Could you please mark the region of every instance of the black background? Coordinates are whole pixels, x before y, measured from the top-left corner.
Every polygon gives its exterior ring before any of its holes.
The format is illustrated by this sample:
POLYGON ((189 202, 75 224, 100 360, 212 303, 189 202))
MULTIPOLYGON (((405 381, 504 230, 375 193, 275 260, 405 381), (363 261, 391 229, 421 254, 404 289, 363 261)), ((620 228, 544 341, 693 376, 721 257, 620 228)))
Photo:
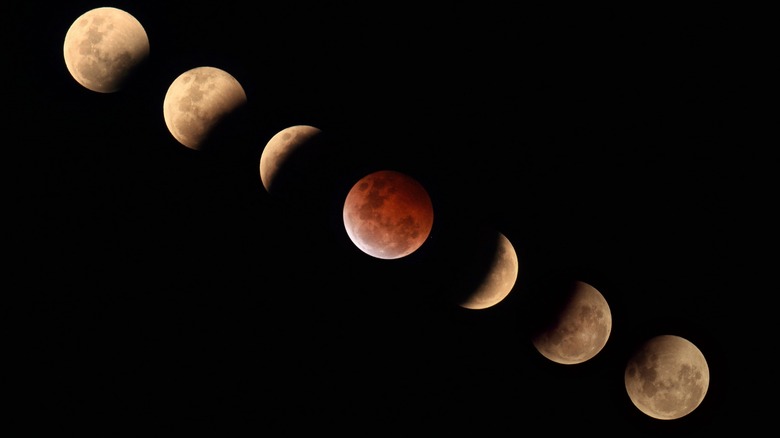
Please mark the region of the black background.
POLYGON ((474 431, 488 437, 540 430, 565 433, 608 431, 636 436, 701 435, 744 424, 756 412, 748 393, 754 373, 745 374, 746 308, 758 304, 754 244, 762 245, 769 161, 751 136, 758 119, 751 105, 750 16, 726 7, 676 8, 459 4, 452 2, 428 6, 358 3, 121 2, 63 2, 47 7, 18 2, 9 6, 12 81, 6 81, 8 196, 9 295, 26 298, 12 311, 19 320, 9 332, 20 349, 21 410, 30 414, 28 425, 74 430, 96 426, 110 436, 140 426, 149 432, 239 429, 254 433, 358 430, 367 434, 474 431), (350 185, 369 172, 384 168, 406 172, 426 185, 435 205, 432 235, 418 252, 399 260, 372 259, 348 242, 339 211, 350 185), (633 349, 650 336, 673 333, 694 342, 707 358, 712 379, 702 406, 683 419, 660 422, 633 407, 623 387, 623 368, 633 349), (61 47, 68 28, 79 15, 98 6, 116 6, 134 15, 147 29, 152 56, 132 83, 118 93, 100 94, 78 85, 65 68, 61 47), (563 366, 542 358, 527 336, 538 303, 557 280, 584 279, 603 293, 613 313, 613 330, 605 349, 585 364, 563 366), (232 74, 246 90, 249 106, 209 151, 190 151, 169 135, 162 116, 162 100, 176 76, 197 66, 215 66, 232 74), (276 200, 264 191, 257 171, 261 151, 274 132, 295 124, 317 125, 327 136, 330 151, 311 183, 313 201, 299 204, 276 200), (469 312, 447 300, 448 281, 467 268, 469 233, 486 225, 509 237, 521 261, 518 281, 509 296, 493 308, 469 312))

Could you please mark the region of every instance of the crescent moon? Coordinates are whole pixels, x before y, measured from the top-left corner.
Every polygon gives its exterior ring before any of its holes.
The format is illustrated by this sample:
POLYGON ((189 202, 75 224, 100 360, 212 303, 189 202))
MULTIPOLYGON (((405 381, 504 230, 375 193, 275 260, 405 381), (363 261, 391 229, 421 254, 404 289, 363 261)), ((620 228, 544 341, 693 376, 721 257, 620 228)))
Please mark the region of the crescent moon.
POLYGON ((559 306, 551 306, 543 310, 545 321, 535 331, 532 336, 532 342, 535 348, 545 357, 554 362, 562 364, 576 364, 584 362, 592 358, 601 351, 607 342, 612 328, 612 318, 609 306, 602 293, 586 282, 580 281, 573 281, 565 291, 559 306))
POLYGON ((215 67, 201 66, 184 72, 175 79, 169 87, 163 101, 163 114, 167 128, 174 138, 183 145, 194 150, 200 150, 217 127, 230 115, 246 104, 247 97, 243 88, 237 79, 225 71, 215 67))
POLYGON ((664 420, 678 419, 691 413, 701 404, 708 390, 710 375, 707 362, 701 351, 690 340, 674 335, 661 335, 649 339, 638 348, 629 360, 625 369, 624 379, 627 392, 634 405, 643 413, 653 418, 664 420))
POLYGON ((434 215, 432 201, 427 191, 418 181, 403 173, 390 170, 381 170, 366 175, 354 184, 347 194, 343 208, 343 222, 348 236, 358 248, 367 254, 380 259, 396 259, 407 256, 421 247, 428 237, 432 228, 434 215))
POLYGON ((482 248, 477 252, 484 257, 485 264, 484 269, 477 270, 477 283, 472 287, 468 286, 458 302, 459 306, 468 309, 477 310, 484 309, 494 306, 505 299, 512 290, 517 280, 519 268, 518 258, 514 247, 510 241, 503 233, 497 231, 487 236, 481 243, 482 248))
POLYGON ((148 57, 150 52, 149 40, 144 28, 134 16, 123 10, 112 7, 99 7, 85 12, 72 23, 65 36, 63 47, 64 61, 69 72, 78 83, 90 90, 102 93, 113 93, 123 88, 131 77, 148 57))
POLYGON ((290 192, 296 192, 299 186, 312 183, 306 177, 316 151, 312 150, 317 147, 322 131, 318 128, 308 125, 295 125, 283 129, 272 136, 261 153, 259 164, 259 171, 262 184, 268 193, 284 196, 290 195, 290 192))

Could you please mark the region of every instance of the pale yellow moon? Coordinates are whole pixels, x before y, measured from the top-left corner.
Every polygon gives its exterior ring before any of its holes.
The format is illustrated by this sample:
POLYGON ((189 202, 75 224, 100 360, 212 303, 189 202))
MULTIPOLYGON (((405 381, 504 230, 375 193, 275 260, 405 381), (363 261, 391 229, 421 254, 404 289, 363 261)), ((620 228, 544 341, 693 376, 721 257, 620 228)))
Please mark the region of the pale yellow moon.
POLYGON ((562 364, 576 364, 584 362, 592 358, 601 351, 606 344, 611 332, 612 324, 612 315, 608 304, 602 293, 588 283, 581 281, 574 281, 566 292, 560 305, 545 310, 547 319, 544 324, 536 328, 532 336, 532 342, 535 348, 545 357, 554 362, 562 364))
POLYGON ((645 414, 656 419, 671 420, 683 417, 691 413, 701 404, 708 390, 710 375, 708 365, 702 352, 690 340, 674 335, 661 335, 652 338, 641 345, 629 360, 625 369, 624 379, 627 392, 634 405, 645 414))
POLYGON ((504 300, 512 290, 518 277, 519 265, 516 252, 510 240, 501 232, 494 233, 495 242, 487 242, 491 245, 495 244, 495 248, 491 253, 492 258, 488 262, 488 269, 473 290, 470 290, 458 304, 463 308, 477 310, 489 308, 504 300))
POLYGON ((112 7, 100 7, 88 11, 77 18, 68 29, 63 44, 64 59, 67 69, 76 81, 87 89, 102 93, 111 93, 122 89, 130 78, 149 56, 150 48, 148 37, 144 28, 138 20, 126 11, 112 7))
POLYGON ((168 129, 175 139, 185 146, 195 150, 201 149, 215 128, 227 117, 245 105, 247 101, 247 97, 243 88, 237 79, 222 69, 208 66, 192 68, 178 76, 170 85, 164 98, 163 107, 164 119, 168 129))
POLYGON ((306 170, 305 164, 297 168, 300 161, 304 161, 306 153, 305 149, 316 146, 317 140, 322 133, 321 129, 308 125, 294 125, 281 130, 271 137, 262 151, 259 163, 259 171, 262 183, 268 193, 285 195, 290 191, 292 186, 306 182, 306 175, 298 175, 306 170), (296 178, 303 181, 296 181, 296 178))

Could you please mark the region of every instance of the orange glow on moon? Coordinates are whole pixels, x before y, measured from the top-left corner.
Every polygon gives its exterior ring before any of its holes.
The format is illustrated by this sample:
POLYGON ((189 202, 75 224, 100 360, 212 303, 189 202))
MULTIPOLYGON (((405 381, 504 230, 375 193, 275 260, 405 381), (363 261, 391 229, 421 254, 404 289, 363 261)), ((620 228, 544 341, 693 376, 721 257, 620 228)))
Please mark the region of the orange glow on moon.
POLYGON ((382 170, 366 175, 355 183, 346 196, 343 209, 343 221, 347 234, 354 244, 366 254, 382 259, 396 259, 407 256, 421 247, 429 235, 432 228, 434 216, 432 202, 427 190, 416 180, 405 174, 390 170, 382 170))

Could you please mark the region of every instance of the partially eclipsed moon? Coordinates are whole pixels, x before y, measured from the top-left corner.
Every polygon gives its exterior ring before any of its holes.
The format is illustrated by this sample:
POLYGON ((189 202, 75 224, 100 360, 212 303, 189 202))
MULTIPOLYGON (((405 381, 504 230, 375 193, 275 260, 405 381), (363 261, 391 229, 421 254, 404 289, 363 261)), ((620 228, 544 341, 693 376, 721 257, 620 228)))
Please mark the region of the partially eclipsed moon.
POLYGON ((589 284, 581 281, 574 281, 564 293, 563 299, 557 305, 542 310, 545 314, 543 324, 535 330, 532 336, 532 343, 539 352, 551 361, 562 364, 575 364, 584 362, 592 358, 601 351, 607 342, 611 331, 612 323, 611 311, 605 298, 599 291, 589 284))
POLYGON ((68 29, 63 44, 64 59, 67 69, 76 81, 87 89, 102 93, 111 93, 120 90, 141 64, 148 58, 150 50, 149 41, 144 28, 136 18, 123 10, 112 7, 100 7, 88 11, 77 18, 68 29))
POLYGON ((651 417, 663 420, 678 419, 691 413, 701 404, 707 392, 710 378, 708 365, 702 352, 691 342, 681 337, 672 335, 661 335, 650 339, 640 346, 627 363, 624 376, 626 389, 633 404, 641 411, 651 417))
POLYGON ((319 128, 308 125, 295 125, 283 129, 274 135, 267 143, 261 154, 259 165, 259 171, 262 183, 268 193, 286 196, 298 186, 311 184, 304 174, 310 163, 306 162, 306 158, 312 158, 315 154, 310 149, 317 146, 317 142, 322 132, 319 128))
POLYGON ((479 278, 475 286, 465 292, 458 304, 464 308, 477 310, 492 307, 506 298, 513 288, 518 277, 519 265, 516 252, 512 244, 506 236, 499 232, 489 234, 483 243, 488 250, 483 254, 487 257, 484 261, 486 269, 478 274, 479 278))
POLYGON ((201 149, 213 131, 225 118, 244 106, 247 101, 247 97, 241 84, 231 75, 223 70, 213 67, 206 66, 194 68, 183 73, 172 82, 165 96, 163 104, 163 115, 169 131, 180 143, 189 148, 196 150, 201 149))
POLYGON ((431 199, 426 189, 416 180, 405 174, 390 170, 381 170, 365 176, 353 185, 345 200, 343 210, 343 220, 348 236, 357 247, 367 254, 380 259, 395 259, 407 256, 417 250, 426 240, 430 233, 433 223, 433 208, 431 199))

